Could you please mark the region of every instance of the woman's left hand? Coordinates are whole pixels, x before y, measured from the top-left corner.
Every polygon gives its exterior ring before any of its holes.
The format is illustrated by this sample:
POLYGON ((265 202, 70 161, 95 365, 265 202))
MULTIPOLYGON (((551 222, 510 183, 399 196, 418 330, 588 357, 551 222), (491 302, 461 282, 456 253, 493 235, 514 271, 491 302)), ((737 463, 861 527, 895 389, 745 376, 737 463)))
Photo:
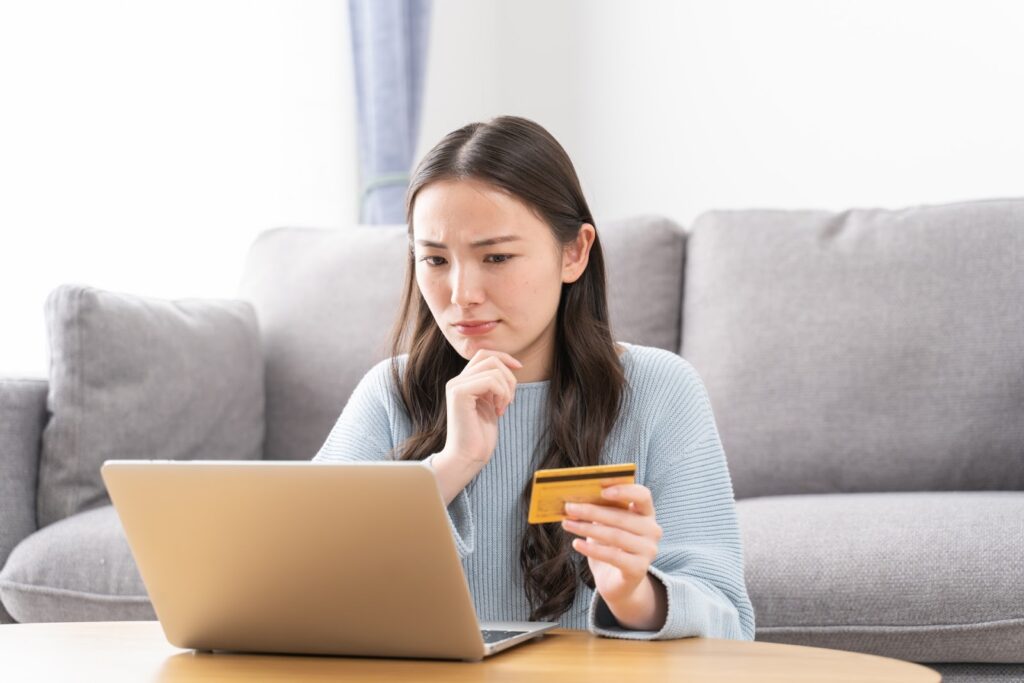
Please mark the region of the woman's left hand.
POLYGON ((657 554, 658 544, 663 531, 656 521, 652 495, 647 487, 637 484, 618 484, 604 488, 602 495, 609 501, 629 502, 629 509, 585 503, 565 503, 566 518, 562 523, 564 529, 581 537, 573 540, 573 548, 587 557, 589 566, 594 578, 596 589, 611 607, 628 603, 638 595, 638 589, 648 588, 642 584, 648 581, 648 569, 657 554))

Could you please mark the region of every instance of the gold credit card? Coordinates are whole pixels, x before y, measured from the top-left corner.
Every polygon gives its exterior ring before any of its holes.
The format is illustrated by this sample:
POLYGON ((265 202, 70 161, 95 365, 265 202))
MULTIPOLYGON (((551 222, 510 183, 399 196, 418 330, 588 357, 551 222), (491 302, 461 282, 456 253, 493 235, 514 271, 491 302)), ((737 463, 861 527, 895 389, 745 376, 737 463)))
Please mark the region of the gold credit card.
POLYGON ((612 501, 601 497, 602 489, 613 484, 630 484, 635 482, 635 463, 618 464, 537 470, 534 474, 528 520, 529 524, 535 524, 562 521, 565 517, 563 505, 567 502, 591 503, 624 508, 628 508, 628 502, 612 501))

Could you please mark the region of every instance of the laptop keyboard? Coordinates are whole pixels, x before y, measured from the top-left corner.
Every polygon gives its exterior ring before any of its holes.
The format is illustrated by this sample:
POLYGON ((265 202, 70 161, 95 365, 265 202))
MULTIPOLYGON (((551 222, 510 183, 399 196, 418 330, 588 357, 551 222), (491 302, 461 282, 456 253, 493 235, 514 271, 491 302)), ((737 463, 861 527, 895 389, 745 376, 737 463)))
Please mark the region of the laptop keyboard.
POLYGON ((526 631, 487 630, 482 629, 481 634, 485 644, 492 644, 526 633, 526 631))

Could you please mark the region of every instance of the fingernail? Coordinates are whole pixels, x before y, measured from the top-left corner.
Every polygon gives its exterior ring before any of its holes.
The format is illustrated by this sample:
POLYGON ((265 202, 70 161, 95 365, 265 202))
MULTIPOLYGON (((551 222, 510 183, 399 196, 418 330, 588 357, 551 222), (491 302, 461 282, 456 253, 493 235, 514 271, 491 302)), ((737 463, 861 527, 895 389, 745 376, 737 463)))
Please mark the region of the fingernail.
POLYGON ((573 512, 577 511, 577 504, 573 503, 567 503, 569 502, 565 503, 565 511, 570 513, 573 512))
POLYGON ((619 493, 618 489, 612 488, 607 488, 602 491, 602 495, 606 497, 611 498, 616 497, 619 493))

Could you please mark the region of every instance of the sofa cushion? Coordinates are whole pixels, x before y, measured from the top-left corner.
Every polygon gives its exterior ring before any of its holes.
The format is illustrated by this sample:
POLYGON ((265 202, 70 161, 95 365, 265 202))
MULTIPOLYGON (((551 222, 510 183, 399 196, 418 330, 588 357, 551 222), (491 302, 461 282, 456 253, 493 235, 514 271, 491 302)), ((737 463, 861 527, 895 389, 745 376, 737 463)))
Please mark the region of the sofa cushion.
POLYGON ((0 574, 0 598, 18 622, 150 620, 157 618, 137 569, 119 519, 113 507, 108 505, 71 516, 34 533, 17 546, 0 574))
POLYGON ((237 299, 181 299, 172 301, 110 292, 78 285, 60 285, 46 298, 45 313, 51 349, 48 406, 51 416, 43 432, 37 501, 39 527, 45 526, 75 513, 110 502, 100 476, 100 465, 108 459, 254 459, 262 456, 263 424, 263 368, 257 319, 250 303, 237 299))
POLYGON ((825 494, 754 498, 738 501, 737 510, 742 534, 748 590, 757 616, 757 640, 857 651, 921 662, 993 662, 1024 663, 1024 491, 825 494))
MULTIPOLYGON (((361 226, 346 229, 280 228, 263 232, 250 248, 238 295, 253 302, 259 317, 266 357, 266 458, 275 460, 310 459, 318 452, 359 379, 378 361, 388 357, 387 340, 400 303, 408 243, 405 225, 361 226)), ((606 260, 611 325, 614 339, 678 351, 685 232, 677 225, 654 214, 598 223, 597 227, 606 260)))
POLYGON ((1024 208, 1024 198, 922 206, 898 210, 856 209, 842 212, 761 210, 713 211, 697 218, 688 242, 682 353, 705 379, 728 459, 737 497, 803 493, 1001 489, 1024 490, 1024 208))

